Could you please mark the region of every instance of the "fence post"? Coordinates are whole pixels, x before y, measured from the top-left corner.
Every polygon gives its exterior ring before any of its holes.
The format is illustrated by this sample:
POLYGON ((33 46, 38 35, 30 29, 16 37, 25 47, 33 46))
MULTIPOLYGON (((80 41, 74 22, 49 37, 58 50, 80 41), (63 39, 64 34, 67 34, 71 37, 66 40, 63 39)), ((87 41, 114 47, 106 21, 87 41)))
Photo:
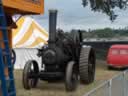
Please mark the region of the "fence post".
POLYGON ((113 95, 112 94, 112 80, 113 79, 109 80, 109 96, 113 95))
POLYGON ((125 83, 125 72, 123 72, 123 96, 126 96, 125 93, 126 95, 125 90, 125 86, 126 88, 125 83))
POLYGON ((124 75, 124 82, 123 80, 124 87, 123 85, 124 91, 124 96, 127 96, 128 94, 128 82, 127 78, 128 76, 126 74, 128 74, 127 72, 128 72, 128 71, 126 71, 125 71, 123 75, 124 75))

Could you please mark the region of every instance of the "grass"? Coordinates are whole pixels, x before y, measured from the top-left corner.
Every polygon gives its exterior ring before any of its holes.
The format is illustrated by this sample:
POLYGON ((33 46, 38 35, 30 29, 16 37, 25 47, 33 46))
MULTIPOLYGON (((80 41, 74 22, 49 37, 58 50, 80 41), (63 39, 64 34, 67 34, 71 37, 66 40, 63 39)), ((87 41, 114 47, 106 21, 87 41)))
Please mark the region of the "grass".
POLYGON ((15 73, 15 79, 17 92, 17 96, 82 96, 89 91, 97 86, 101 83, 104 82, 104 81, 109 79, 113 76, 119 72, 120 71, 111 71, 107 70, 107 69, 106 65, 104 61, 99 61, 98 59, 97 63, 96 74, 96 78, 95 82, 89 85, 84 85, 80 84, 77 90, 73 92, 66 92, 65 89, 64 83, 50 83, 39 81, 37 88, 29 90, 29 91, 24 89, 22 85, 22 71, 20 70, 16 70, 15 73))

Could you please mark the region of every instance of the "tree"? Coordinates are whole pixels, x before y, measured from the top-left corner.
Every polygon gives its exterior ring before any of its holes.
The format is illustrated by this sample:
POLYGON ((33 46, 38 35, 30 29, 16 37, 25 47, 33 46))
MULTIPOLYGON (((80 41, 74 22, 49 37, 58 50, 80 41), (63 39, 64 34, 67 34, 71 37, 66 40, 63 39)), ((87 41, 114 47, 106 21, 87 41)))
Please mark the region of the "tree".
POLYGON ((108 16, 109 16, 111 21, 114 21, 115 20, 117 16, 114 11, 114 10, 116 7, 120 9, 126 9, 128 5, 128 0, 82 0, 83 3, 82 3, 84 7, 88 5, 90 5, 91 9, 91 10, 96 12, 96 11, 104 13, 108 16))

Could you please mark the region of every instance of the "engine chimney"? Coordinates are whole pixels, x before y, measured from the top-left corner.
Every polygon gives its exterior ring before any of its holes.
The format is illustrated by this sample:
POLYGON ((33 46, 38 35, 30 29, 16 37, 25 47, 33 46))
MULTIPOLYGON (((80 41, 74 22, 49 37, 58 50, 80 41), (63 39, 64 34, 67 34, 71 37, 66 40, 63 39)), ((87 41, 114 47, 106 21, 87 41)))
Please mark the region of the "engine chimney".
POLYGON ((56 32, 57 18, 57 10, 49 10, 49 41, 48 42, 50 47, 51 45, 51 47, 55 45, 56 37, 56 32))

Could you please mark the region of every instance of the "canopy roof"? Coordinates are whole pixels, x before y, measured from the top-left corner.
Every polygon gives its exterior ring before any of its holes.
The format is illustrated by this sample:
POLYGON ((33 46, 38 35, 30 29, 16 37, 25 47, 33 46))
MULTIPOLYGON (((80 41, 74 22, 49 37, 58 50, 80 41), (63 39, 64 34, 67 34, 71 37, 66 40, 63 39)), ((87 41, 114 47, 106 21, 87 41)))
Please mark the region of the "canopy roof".
POLYGON ((13 30, 12 31, 12 39, 13 43, 12 41, 13 48, 37 48, 43 46, 45 44, 47 44, 48 36, 48 34, 45 29, 40 26, 35 20, 29 17, 23 17, 19 19, 17 23, 18 28, 13 30))
POLYGON ((15 14, 17 13, 22 14, 39 14, 44 13, 44 0, 2 0, 2 3, 5 9, 6 13, 15 14))

